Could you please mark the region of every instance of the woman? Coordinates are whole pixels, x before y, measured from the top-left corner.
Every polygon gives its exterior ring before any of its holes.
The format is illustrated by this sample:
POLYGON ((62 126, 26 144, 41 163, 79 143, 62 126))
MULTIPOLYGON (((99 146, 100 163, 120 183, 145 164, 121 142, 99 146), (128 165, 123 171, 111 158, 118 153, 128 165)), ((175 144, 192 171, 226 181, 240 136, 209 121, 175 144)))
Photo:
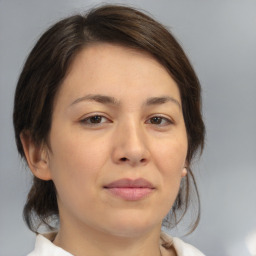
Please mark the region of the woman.
POLYGON ((200 85, 194 71, 180 46, 174 38, 163 26, 144 14, 132 8, 106 5, 92 10, 85 15, 75 15, 60 21, 43 34, 30 54, 25 64, 17 85, 13 117, 18 151, 25 159, 34 176, 33 184, 24 209, 25 220, 31 230, 37 233, 42 224, 55 232, 37 236, 35 249, 29 256, 56 255, 155 255, 184 255, 204 255, 193 247, 176 238, 172 238, 161 232, 162 222, 176 225, 186 212, 190 198, 190 183, 195 181, 190 167, 192 159, 198 150, 203 148, 204 138, 204 126, 201 115, 200 85))

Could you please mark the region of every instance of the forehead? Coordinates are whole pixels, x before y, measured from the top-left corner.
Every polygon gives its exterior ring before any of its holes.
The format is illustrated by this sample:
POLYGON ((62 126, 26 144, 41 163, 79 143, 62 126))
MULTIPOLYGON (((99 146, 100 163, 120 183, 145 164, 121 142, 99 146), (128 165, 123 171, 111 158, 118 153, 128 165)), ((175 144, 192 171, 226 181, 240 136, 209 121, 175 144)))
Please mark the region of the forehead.
POLYGON ((173 96, 180 100, 179 91, 177 85, 167 71, 164 66, 159 63, 156 59, 146 52, 136 50, 122 46, 103 43, 99 43, 88 46, 81 50, 77 55, 71 65, 60 89, 57 98, 67 96, 74 99, 82 94, 95 93, 99 93, 113 96, 120 99, 124 96, 129 96, 135 99, 138 92, 141 96, 150 97, 155 96, 155 94, 166 94, 170 96, 173 96))

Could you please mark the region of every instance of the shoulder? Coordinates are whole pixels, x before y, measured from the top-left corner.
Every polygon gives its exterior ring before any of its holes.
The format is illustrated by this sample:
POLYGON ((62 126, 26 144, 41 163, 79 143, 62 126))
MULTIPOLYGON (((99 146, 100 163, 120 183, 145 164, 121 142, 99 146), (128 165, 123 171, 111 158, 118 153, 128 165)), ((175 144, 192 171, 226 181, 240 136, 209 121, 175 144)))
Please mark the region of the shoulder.
POLYGON ((169 246, 170 249, 170 247, 174 248, 175 252, 176 252, 177 256, 206 256, 196 248, 193 246, 187 243, 176 237, 172 237, 166 234, 167 233, 162 233, 161 236, 163 243, 163 248, 164 246, 167 251, 169 246))
POLYGON ((61 248, 57 246, 52 243, 50 238, 54 236, 54 234, 53 233, 49 233, 51 234, 41 235, 42 234, 37 235, 36 240, 35 247, 33 251, 26 256, 50 256, 48 255, 55 256, 74 256, 72 255, 61 248))

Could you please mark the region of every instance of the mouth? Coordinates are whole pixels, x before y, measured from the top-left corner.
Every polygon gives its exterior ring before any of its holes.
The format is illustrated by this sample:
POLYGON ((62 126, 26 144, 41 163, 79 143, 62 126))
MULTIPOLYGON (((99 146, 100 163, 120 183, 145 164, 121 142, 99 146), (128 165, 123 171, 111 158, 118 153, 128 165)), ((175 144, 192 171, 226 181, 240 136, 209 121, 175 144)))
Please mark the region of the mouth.
POLYGON ((141 200, 149 196, 155 189, 155 187, 148 181, 144 179, 140 178, 141 179, 134 179, 136 180, 128 179, 121 179, 113 182, 103 187, 105 189, 113 195, 127 201, 136 201, 141 200))

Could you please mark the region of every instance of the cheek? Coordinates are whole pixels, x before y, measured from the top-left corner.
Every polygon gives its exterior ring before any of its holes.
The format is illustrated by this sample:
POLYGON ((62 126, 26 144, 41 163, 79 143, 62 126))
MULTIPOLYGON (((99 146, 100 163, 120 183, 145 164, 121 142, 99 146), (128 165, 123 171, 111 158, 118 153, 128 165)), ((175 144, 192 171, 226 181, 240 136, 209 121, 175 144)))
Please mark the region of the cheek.
POLYGON ((179 191, 180 185, 181 180, 184 166, 185 166, 187 150, 187 144, 186 140, 172 140, 167 142, 160 147, 155 147, 158 149, 156 153, 157 159, 154 159, 161 176, 161 187, 163 192, 165 196, 165 200, 170 203, 170 207, 172 206, 179 191))
POLYGON ((101 174, 102 167, 107 159, 107 147, 101 143, 93 140, 90 140, 81 136, 64 136, 61 134, 57 134, 52 142, 52 154, 50 160, 50 168, 53 180, 56 186, 59 193, 66 190, 68 191, 71 190, 76 193, 86 191, 95 184, 101 174))
POLYGON ((91 209, 95 203, 95 200, 98 196, 99 178, 101 174, 102 167, 106 160, 107 151, 106 147, 101 144, 95 143, 92 141, 74 137, 70 137, 60 140, 58 137, 64 138, 60 135, 55 137, 54 143, 52 143, 52 157, 50 163, 50 167, 52 175, 52 179, 56 187, 59 205, 60 209, 67 209, 75 214, 81 210, 81 206, 85 205, 91 209))
POLYGON ((187 142, 185 139, 181 140, 171 139, 173 140, 166 140, 165 142, 155 146, 155 151, 154 155, 155 157, 155 161, 158 165, 158 169, 161 170, 163 175, 171 176, 180 175, 185 165, 187 152, 187 142))
MULTIPOLYGON (((60 166, 62 165, 63 167, 71 172, 79 172, 85 169, 93 172, 96 169, 105 161, 106 152, 107 148, 105 147, 106 143, 102 143, 102 141, 95 140, 95 138, 90 138, 90 136, 84 136, 83 133, 74 134, 70 133, 60 134, 56 135, 53 141, 52 146, 53 155, 52 162, 60 166)), ((56 168, 52 167, 53 171, 56 168)))

